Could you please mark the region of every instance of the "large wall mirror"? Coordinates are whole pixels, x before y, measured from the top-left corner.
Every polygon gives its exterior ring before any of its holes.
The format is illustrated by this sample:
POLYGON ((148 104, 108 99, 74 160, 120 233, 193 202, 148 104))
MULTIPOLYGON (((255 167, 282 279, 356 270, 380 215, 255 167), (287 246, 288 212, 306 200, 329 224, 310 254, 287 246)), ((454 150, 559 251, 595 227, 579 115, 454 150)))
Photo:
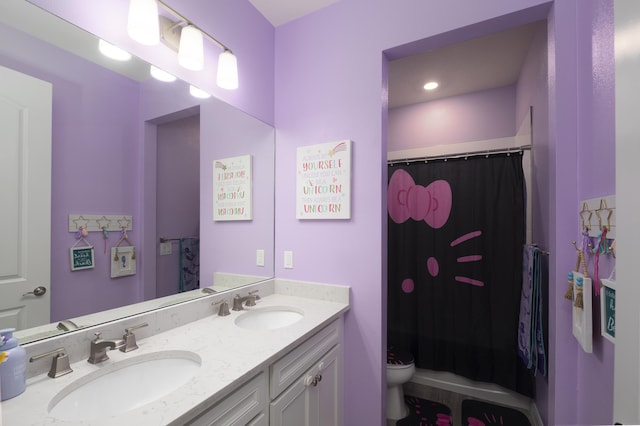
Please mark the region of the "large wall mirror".
MULTIPOLYGON (((51 94, 50 183, 51 212, 30 210, 29 219, 20 216, 31 207, 23 200, 21 171, 0 182, 0 194, 16 202, 3 204, 0 220, 0 254, 9 260, 0 262, 0 328, 16 327, 23 343, 219 292, 236 291, 238 287, 274 277, 274 128, 215 98, 201 99, 191 96, 186 81, 160 82, 149 75, 150 66, 135 57, 125 62, 112 61, 98 53, 98 38, 23 0, 10 0, 0 3, 0 40, 11 41, 0 45, 0 71, 35 78, 49 85, 51 94), (251 176, 250 219, 213 221, 215 162, 223 166, 236 157, 249 158, 251 176), (82 240, 82 233, 70 229, 70 215, 125 217, 126 241, 122 241, 123 230, 91 231, 82 240), (112 278, 113 247, 135 247, 135 271, 112 278), (30 247, 45 247, 48 258, 36 265, 36 270, 51 272, 40 282, 29 282, 26 267, 30 247), (72 268, 70 248, 93 246, 93 268, 72 268), (24 306, 46 300, 47 320, 37 322, 24 306), (33 217, 49 225, 46 233, 28 225, 33 217), (42 239, 30 240, 40 232, 42 239)), ((18 129, 12 135, 2 129, 2 144, 23 138, 21 105, 0 91, 0 111, 18 111, 15 122, 5 127, 18 129)), ((26 145, 14 152, 20 164, 25 154, 40 156, 26 145)), ((15 89, 16 85, 3 78, 0 85, 15 89)), ((82 217, 76 225, 87 225, 82 217)), ((119 256, 118 262, 132 259, 119 256)))

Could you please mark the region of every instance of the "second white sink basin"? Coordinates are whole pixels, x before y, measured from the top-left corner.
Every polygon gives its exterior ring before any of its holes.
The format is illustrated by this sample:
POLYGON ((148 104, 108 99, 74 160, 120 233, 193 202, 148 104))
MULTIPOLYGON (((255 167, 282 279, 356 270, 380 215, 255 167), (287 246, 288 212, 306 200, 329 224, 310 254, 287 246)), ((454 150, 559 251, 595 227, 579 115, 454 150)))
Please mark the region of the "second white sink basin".
POLYGON ((290 307, 281 307, 276 306, 272 307, 257 308, 242 314, 236 318, 235 323, 238 327, 255 330, 270 330, 285 327, 293 324, 303 318, 303 313, 290 307))
POLYGON ((163 351, 137 356, 106 366, 75 381, 55 396, 50 403, 48 409, 51 416, 61 420, 80 421, 112 416, 122 414, 156 400, 172 392, 188 382, 196 373, 201 365, 201 359, 196 353, 185 351, 163 351))

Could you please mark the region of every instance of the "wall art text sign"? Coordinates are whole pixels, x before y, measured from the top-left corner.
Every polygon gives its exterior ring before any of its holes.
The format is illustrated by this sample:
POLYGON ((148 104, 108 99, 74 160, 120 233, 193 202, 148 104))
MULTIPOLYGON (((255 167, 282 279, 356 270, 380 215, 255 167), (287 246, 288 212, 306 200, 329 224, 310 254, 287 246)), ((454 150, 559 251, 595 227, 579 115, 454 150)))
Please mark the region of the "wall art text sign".
POLYGON ((213 210, 213 221, 227 221, 248 220, 252 220, 252 188, 251 155, 245 155, 243 156, 233 157, 214 161, 213 166, 213 197, 214 201, 213 210))
POLYGON ((351 184, 351 140, 338 141, 301 147, 297 147, 296 214, 297 219, 350 219, 351 184))
POLYGON ((81 270, 94 268, 95 266, 94 247, 90 246, 88 247, 74 247, 70 249, 71 271, 81 270))

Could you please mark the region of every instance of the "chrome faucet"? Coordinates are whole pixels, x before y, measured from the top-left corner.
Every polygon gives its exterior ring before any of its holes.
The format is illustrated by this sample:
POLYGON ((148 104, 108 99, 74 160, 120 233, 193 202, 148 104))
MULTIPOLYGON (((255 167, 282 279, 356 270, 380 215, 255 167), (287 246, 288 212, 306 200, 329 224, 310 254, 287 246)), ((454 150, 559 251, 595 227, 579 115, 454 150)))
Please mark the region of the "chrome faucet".
POLYGON ((245 306, 250 307, 256 305, 256 300, 260 300, 260 296, 255 293, 259 292, 257 288, 256 290, 250 291, 247 296, 242 297, 238 294, 234 297, 233 302, 233 306, 232 310, 237 311, 244 310, 243 305, 246 302, 245 306))
POLYGON ((109 358, 107 355, 107 350, 112 350, 117 349, 125 345, 125 341, 122 339, 118 340, 112 339, 100 339, 101 333, 94 333, 96 337, 91 341, 90 346, 90 355, 87 361, 90 363, 95 364, 108 360, 109 358))

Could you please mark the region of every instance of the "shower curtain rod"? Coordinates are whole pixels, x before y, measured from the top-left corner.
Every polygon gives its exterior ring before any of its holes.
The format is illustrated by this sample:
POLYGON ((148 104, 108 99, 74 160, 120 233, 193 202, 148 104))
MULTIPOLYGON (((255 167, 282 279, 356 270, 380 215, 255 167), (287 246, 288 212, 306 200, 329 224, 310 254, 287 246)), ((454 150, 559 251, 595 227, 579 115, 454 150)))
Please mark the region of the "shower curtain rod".
POLYGON ((172 241, 176 241, 187 238, 193 239, 200 238, 198 237, 190 237, 174 238, 160 237, 159 239, 160 243, 162 243, 172 241))
POLYGON ((501 154, 521 153, 526 150, 531 150, 532 145, 523 145, 518 147, 493 149, 472 151, 461 153, 430 156, 389 160, 387 164, 392 165, 403 163, 407 164, 418 162, 425 162, 437 160, 458 159, 485 155, 485 156, 501 154))

